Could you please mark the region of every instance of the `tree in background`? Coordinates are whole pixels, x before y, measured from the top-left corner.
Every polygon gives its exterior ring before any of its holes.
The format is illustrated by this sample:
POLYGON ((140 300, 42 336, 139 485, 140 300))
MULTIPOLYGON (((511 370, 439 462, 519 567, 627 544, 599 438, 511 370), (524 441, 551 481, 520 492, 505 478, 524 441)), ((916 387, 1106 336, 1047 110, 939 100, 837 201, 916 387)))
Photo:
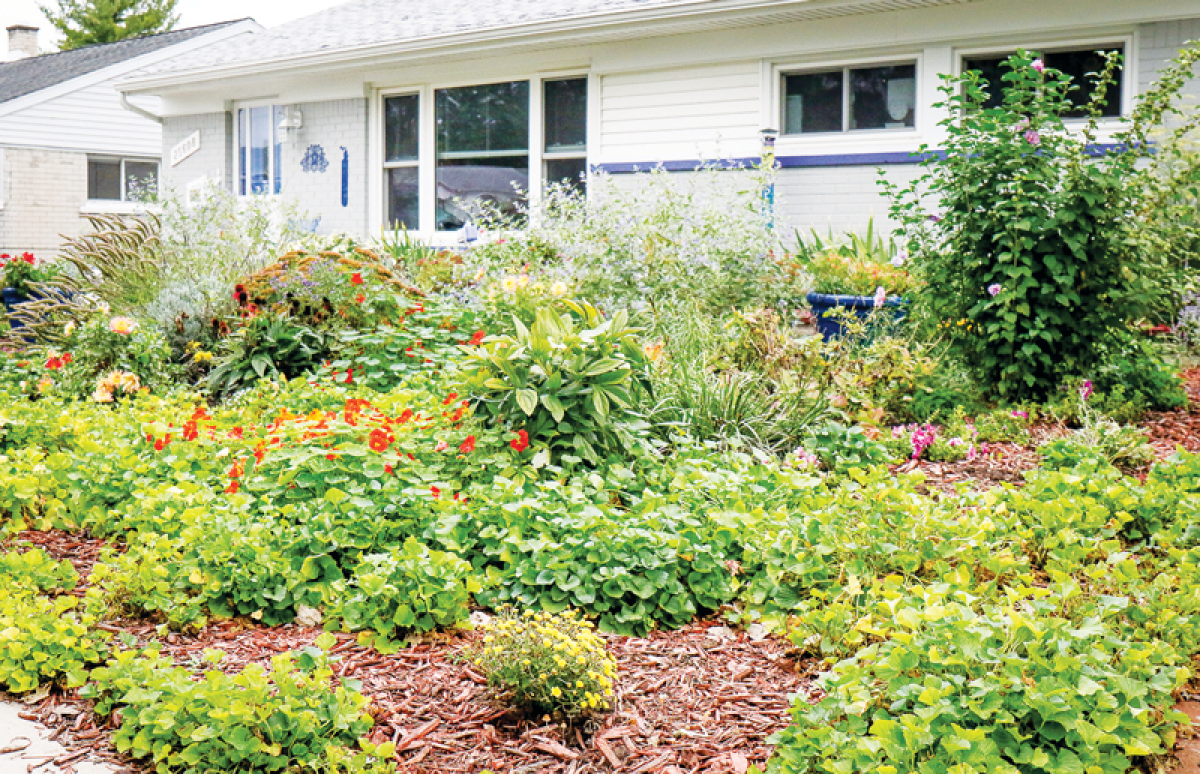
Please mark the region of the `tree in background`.
POLYGON ((57 11, 43 5, 38 5, 50 22, 63 36, 61 50, 70 50, 89 45, 107 43, 169 31, 178 23, 178 16, 173 13, 178 0, 57 0, 57 11))

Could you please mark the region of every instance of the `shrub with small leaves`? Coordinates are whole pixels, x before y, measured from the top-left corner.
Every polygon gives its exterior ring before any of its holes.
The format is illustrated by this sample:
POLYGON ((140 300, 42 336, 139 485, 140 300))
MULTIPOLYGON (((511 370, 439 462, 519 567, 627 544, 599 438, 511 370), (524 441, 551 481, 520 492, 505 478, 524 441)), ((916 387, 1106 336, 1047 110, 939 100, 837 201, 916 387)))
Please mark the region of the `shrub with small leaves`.
POLYGON ((467 650, 467 658, 481 670, 500 699, 532 714, 556 713, 568 719, 576 719, 592 715, 611 706, 617 663, 607 651, 605 641, 593 631, 591 623, 580 618, 573 609, 556 614, 527 612, 519 614, 507 608, 482 628, 484 635, 481 641, 467 650))

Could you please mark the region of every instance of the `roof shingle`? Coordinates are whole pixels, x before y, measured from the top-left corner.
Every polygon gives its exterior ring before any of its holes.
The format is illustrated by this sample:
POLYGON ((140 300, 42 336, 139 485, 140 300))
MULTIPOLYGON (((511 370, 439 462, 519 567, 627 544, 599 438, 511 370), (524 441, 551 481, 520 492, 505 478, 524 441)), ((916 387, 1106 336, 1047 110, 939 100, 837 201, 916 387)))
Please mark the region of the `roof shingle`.
POLYGON ((346 49, 434 38, 455 34, 498 29, 602 13, 705 4, 713 0, 488 0, 437 0, 351 0, 345 3, 250 36, 225 41, 179 57, 147 71, 153 73, 177 72, 231 64, 245 64, 346 49))
POLYGON ((0 64, 0 104, 102 69, 191 39, 236 23, 236 20, 214 24, 177 30, 150 36, 129 39, 107 44, 94 45, 68 51, 27 58, 0 64))

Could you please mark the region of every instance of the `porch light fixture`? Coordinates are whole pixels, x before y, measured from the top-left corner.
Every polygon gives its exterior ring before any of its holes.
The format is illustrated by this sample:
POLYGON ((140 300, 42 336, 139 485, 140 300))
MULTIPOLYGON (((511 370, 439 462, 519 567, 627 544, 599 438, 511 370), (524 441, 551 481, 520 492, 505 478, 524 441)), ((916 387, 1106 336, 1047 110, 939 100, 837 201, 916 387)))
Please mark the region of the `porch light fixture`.
POLYGON ((295 140, 299 129, 303 126, 303 117, 300 110, 288 107, 282 110, 283 117, 278 125, 279 135, 280 140, 284 142, 291 142, 295 140))

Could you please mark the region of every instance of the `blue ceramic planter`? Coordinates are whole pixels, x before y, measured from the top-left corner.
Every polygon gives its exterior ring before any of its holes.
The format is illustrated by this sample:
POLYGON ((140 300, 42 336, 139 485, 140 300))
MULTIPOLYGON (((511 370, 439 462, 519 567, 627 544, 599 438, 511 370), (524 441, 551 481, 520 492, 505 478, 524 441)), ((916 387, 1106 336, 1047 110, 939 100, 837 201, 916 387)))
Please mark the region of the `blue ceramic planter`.
POLYGON ((9 318, 10 326, 14 329, 24 327, 22 322, 12 318, 12 314, 19 305, 29 300, 29 297, 14 288, 6 287, 0 291, 0 298, 2 298, 6 314, 9 318))
MULTIPOLYGON (((838 306, 851 311, 861 320, 865 320, 876 310, 873 296, 834 295, 811 292, 806 297, 813 310, 818 331, 826 341, 843 336, 845 332, 842 322, 834 317, 827 317, 826 313, 838 306)), ((888 314, 891 321, 901 321, 905 315, 905 299, 897 297, 888 297, 883 308, 880 312, 888 314)))

